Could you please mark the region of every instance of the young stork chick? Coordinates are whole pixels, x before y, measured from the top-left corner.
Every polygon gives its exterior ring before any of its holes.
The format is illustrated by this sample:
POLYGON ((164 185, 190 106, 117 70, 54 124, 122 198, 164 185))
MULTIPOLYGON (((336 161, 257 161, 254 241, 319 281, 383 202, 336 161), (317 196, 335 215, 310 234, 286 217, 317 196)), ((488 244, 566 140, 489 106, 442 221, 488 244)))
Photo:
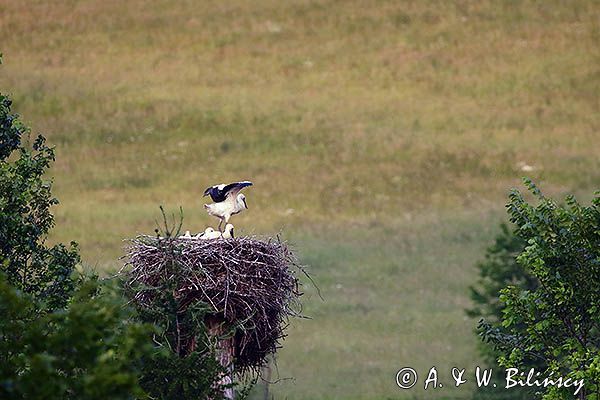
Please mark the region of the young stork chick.
POLYGON ((186 231, 184 235, 180 235, 179 238, 180 239, 192 239, 192 237, 190 233, 190 231, 186 231))
POLYGON ((202 239, 206 240, 222 238, 229 239, 234 237, 234 226, 231 224, 227 224, 225 228, 224 232, 216 231, 212 228, 207 228, 204 233, 200 234, 195 237, 198 239, 202 239))
POLYGON ((211 186, 205 190, 204 195, 205 196, 209 195, 215 203, 209 204, 205 204, 204 206, 209 215, 219 218, 220 222, 218 228, 220 232, 223 223, 227 224, 232 215, 235 215, 248 208, 244 194, 238 193, 244 188, 253 184, 248 181, 243 181, 241 182, 235 182, 227 185, 223 184, 211 186))
POLYGON ((212 227, 207 227, 209 228, 206 228, 205 232, 200 235, 196 236, 196 238, 201 239, 207 240, 221 238, 223 234, 219 231, 215 231, 212 227))
POLYGON ((225 227, 223 234, 222 232, 222 237, 223 239, 227 239, 234 238, 234 226, 231 224, 227 224, 225 227))
POLYGON ((204 232, 199 233, 193 237, 196 239, 203 239, 205 235, 210 235, 215 230, 211 227, 207 227, 204 232))

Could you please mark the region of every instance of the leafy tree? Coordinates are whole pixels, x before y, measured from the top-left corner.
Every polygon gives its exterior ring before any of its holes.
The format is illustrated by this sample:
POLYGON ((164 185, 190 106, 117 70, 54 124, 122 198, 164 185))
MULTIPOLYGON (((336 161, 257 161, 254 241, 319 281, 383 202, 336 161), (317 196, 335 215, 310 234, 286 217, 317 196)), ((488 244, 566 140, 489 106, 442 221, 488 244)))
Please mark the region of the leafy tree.
POLYGON ((501 320, 504 305, 499 301, 500 291, 508 285, 514 285, 529 290, 537 288, 537 280, 517 263, 517 257, 525 247, 525 241, 511 231, 507 224, 503 223, 500 226, 500 232, 496 237, 494 243, 486 249, 484 260, 477 263, 477 267, 479 271, 479 279, 476 286, 470 286, 470 293, 474 306, 467 311, 468 316, 485 318, 490 322, 497 322, 501 320))
POLYGON ((29 131, 11 111, 11 100, 0 93, 0 316, 0 399, 129 399, 146 397, 138 382, 143 357, 149 357, 156 352, 150 344, 150 327, 133 321, 134 313, 124 305, 124 300, 107 286, 99 284, 96 279, 78 275, 75 270, 79 257, 76 244, 45 246, 46 236, 55 223, 49 208, 58 203, 51 193, 51 183, 43 178, 54 157, 53 150, 47 146, 42 135, 31 141, 29 131))
POLYGON ((48 248, 45 243, 48 232, 54 225, 54 220, 49 208, 59 202, 51 195, 51 183, 44 179, 44 175, 54 158, 54 151, 45 144, 45 138, 41 135, 29 144, 29 131, 11 111, 11 100, 0 93, 0 269, 4 272, 9 283, 44 302, 43 309, 52 310, 65 307, 75 286, 72 274, 75 266, 79 261, 77 246, 73 241, 68 247, 60 243, 48 248))
MULTIPOLYGON (((523 239, 513 233, 506 223, 501 223, 500 231, 496 237, 494 243, 487 248, 484 259, 476 264, 479 271, 479 278, 476 285, 470 287, 470 293, 473 305, 467 312, 468 316, 486 319, 490 323, 498 323, 502 318, 504 306, 499 299, 501 290, 510 285, 518 286, 527 290, 531 290, 537 288, 537 280, 517 263, 516 257, 526 247, 523 239)), ((474 392, 473 398, 478 400, 504 398, 506 394, 503 388, 502 375, 497 373, 492 375, 496 387, 490 385, 480 388, 474 392)), ((496 360, 501 354, 494 345, 486 342, 480 342, 479 351, 495 372, 501 370, 496 360)), ((511 399, 531 399, 531 390, 516 388, 511 391, 511 399)), ((536 367, 540 368, 538 363, 534 360, 536 367)))
MULTIPOLYGON (((539 205, 530 205, 516 189, 510 193, 510 201, 507 206, 511 221, 517 226, 516 234, 528 244, 517 258, 519 265, 538 280, 539 284, 535 289, 527 289, 511 285, 501 291, 501 298, 504 308, 500 326, 483 321, 480 326, 482 338, 494 344, 501 353, 499 361, 502 366, 528 369, 527 359, 539 359, 546 367, 541 376, 560 376, 585 380, 585 389, 578 393, 579 399, 600 400, 600 193, 597 193, 590 206, 581 206, 573 196, 566 197, 566 206, 559 206, 552 199, 546 198, 531 181, 526 179, 527 188, 538 199, 539 205)), ((553 386, 541 390, 544 399, 564 399, 573 397, 573 388, 560 388, 553 386)))
POLYGON ((141 324, 125 322, 132 319, 132 310, 125 307, 121 296, 106 286, 101 287, 95 279, 88 279, 77 287, 67 308, 39 314, 39 304, 34 297, 19 290, 9 283, 4 276, 0 276, 0 344, 0 399, 58 399, 91 400, 146 398, 137 381, 142 357, 153 352, 149 339, 150 331, 148 327, 141 324))

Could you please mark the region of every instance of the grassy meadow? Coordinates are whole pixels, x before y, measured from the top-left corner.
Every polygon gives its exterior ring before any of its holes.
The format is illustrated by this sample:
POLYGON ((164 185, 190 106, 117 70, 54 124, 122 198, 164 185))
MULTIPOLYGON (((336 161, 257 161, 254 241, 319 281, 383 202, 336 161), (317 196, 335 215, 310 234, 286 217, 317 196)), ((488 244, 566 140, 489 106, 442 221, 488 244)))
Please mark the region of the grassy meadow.
POLYGON ((466 318, 463 309, 469 305, 468 288, 477 278, 474 265, 497 232, 508 190, 527 174, 550 195, 579 194, 583 199, 600 185, 600 4, 595 1, 321 1, 170 1, 62 0, 53 2, 0 0, 0 51, 5 55, 0 71, 0 91, 12 95, 15 108, 35 133, 42 131, 56 148, 54 193, 62 203, 55 208, 57 226, 51 241, 79 241, 85 263, 104 272, 119 267, 125 239, 155 230, 160 204, 173 213, 184 207, 184 229, 199 231, 216 222, 203 211, 201 193, 210 184, 245 179, 255 182, 246 192, 249 210, 232 219, 238 234, 280 234, 290 240, 320 288, 324 301, 307 282, 304 312, 313 319, 294 321, 277 360, 280 382, 270 388, 276 399, 383 399, 470 398, 473 387, 452 388, 447 369, 455 365, 471 369, 480 363, 473 328, 477 322, 466 318), (400 391, 393 381, 399 368, 410 365, 423 373, 434 364, 448 381, 443 389, 400 391))

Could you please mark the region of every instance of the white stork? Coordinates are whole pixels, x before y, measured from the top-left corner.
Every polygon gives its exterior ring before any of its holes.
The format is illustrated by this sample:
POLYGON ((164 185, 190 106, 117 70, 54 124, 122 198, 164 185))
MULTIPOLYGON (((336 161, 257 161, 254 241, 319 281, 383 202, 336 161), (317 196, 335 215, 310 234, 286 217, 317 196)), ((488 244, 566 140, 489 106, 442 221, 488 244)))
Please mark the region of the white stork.
POLYGON ((220 231, 216 231, 211 227, 207 228, 206 228, 205 232, 200 235, 196 236, 196 238, 205 240, 221 238, 222 237, 222 233, 220 231))
POLYGON ((199 233, 195 236, 193 237, 196 239, 203 239, 207 238, 213 234, 214 230, 212 227, 207 227, 204 232, 199 233))
POLYGON ((218 229, 221 230, 221 226, 223 222, 228 223, 231 216, 239 213, 248 208, 244 194, 238 193, 244 188, 253 184, 248 181, 243 181, 241 182, 235 182, 227 185, 223 184, 215 185, 208 188, 204 191, 204 196, 210 195, 210 196, 215 203, 203 205, 209 214, 220 219, 218 229))
POLYGON ((221 238, 228 239, 234 237, 234 226, 231 224, 227 224, 223 233, 219 231, 215 231, 212 227, 208 227, 204 232, 200 233, 193 238, 197 239, 208 240, 221 238))
POLYGON ((234 238, 234 227, 232 224, 228 223, 225 227, 223 234, 222 232, 222 237, 223 239, 227 239, 234 238))
POLYGON ((186 231, 184 235, 180 235, 179 238, 180 239, 192 239, 193 237, 191 235, 189 230, 187 231, 186 231))

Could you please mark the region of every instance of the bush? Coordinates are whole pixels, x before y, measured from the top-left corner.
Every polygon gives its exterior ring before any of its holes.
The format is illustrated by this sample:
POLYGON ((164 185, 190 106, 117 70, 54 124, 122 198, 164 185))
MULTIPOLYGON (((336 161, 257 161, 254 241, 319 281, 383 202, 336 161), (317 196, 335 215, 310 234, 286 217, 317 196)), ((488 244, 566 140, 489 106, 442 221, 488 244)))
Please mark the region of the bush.
MULTIPOLYGON (((499 323, 502 318, 504 305, 499 298, 502 289, 509 285, 513 285, 528 290, 534 290, 538 285, 537 280, 517 263, 517 257, 525 247, 525 241, 520 237, 514 234, 506 223, 501 223, 500 231, 492 245, 488 247, 483 260, 476 264, 479 271, 479 278, 476 285, 470 287, 470 295, 474 306, 466 311, 469 316, 484 319, 489 323, 499 323)), ((480 388, 474 393, 474 399, 485 399, 504 398, 505 394, 504 390, 500 389, 503 385, 501 374, 493 374, 497 389, 491 385, 480 388)), ((501 370, 496 359, 502 355, 492 343, 480 342, 480 353, 495 372, 501 370)), ((511 390, 511 399, 531 399, 531 390, 517 388, 511 390)), ((543 368, 537 360, 529 360, 532 367, 543 368)))
MULTIPOLYGON (((539 371, 543 377, 551 375, 585 380, 585 389, 577 394, 580 399, 599 400, 600 387, 600 191, 589 206, 582 206, 571 196, 567 197, 565 206, 559 206, 553 200, 546 198, 530 180, 524 181, 539 203, 536 207, 527 203, 520 192, 515 190, 510 195, 510 201, 507 206, 511 221, 517 226, 516 234, 528 244, 517 258, 518 264, 540 282, 535 289, 527 289, 511 285, 501 291, 501 298, 504 308, 500 326, 484 321, 480 327, 483 338, 496 346, 501 353, 499 360, 501 366, 528 369, 527 359, 541 359, 546 367, 544 371, 539 371)), ((542 390, 543 399, 556 399, 573 398, 573 388, 550 387, 542 390)))
POLYGON ((491 322, 497 322, 501 319, 504 306, 499 300, 500 291, 510 284, 528 290, 535 289, 538 284, 536 279, 518 264, 516 258, 525 247, 525 241, 511 231, 507 224, 503 223, 500 226, 500 233, 496 236, 494 244, 488 247, 483 260, 478 263, 479 277, 477 285, 470 287, 470 293, 474 306, 466 312, 469 316, 484 318, 491 322))
POLYGON ((214 399, 221 398, 223 393, 223 387, 215 383, 225 371, 217 361, 212 347, 208 341, 208 333, 204 322, 204 318, 209 309, 206 305, 199 303, 186 309, 180 309, 179 300, 175 298, 176 286, 173 280, 171 288, 165 288, 159 292, 152 308, 137 307, 141 321, 157 326, 159 330, 154 337, 154 342, 158 344, 162 351, 146 357, 141 377, 141 384, 145 391, 153 398, 165 400, 179 400, 214 399), (182 338, 180 332, 185 332, 185 339, 193 339, 194 348, 186 349, 181 348, 182 338))
POLYGON ((88 279, 77 287, 67 308, 39 314, 40 305, 33 296, 16 289, 3 275, 0 279, 0 313, 3 317, 0 321, 0 399, 99 399, 132 399, 146 396, 137 383, 141 365, 141 358, 152 351, 148 338, 150 330, 147 326, 126 322, 132 318, 132 311, 124 306, 121 296, 106 286, 100 287, 96 279, 88 279))

